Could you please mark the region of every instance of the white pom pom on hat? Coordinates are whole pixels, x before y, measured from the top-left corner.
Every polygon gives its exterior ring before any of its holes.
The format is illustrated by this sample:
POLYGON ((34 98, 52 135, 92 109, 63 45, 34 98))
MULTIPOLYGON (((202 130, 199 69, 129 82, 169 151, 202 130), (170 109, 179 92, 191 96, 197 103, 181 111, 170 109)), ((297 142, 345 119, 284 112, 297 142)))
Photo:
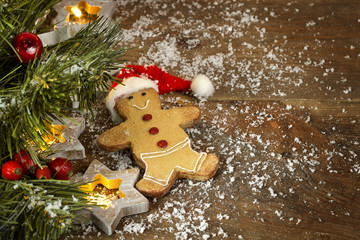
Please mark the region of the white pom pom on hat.
POLYGON ((112 87, 106 99, 106 105, 111 113, 113 121, 117 122, 121 120, 114 108, 116 100, 130 94, 144 89, 153 88, 160 94, 176 91, 192 91, 195 96, 202 98, 209 98, 214 92, 214 86, 207 76, 200 74, 196 76, 190 81, 172 75, 166 72, 155 65, 144 66, 140 65, 128 65, 121 70, 117 77, 124 85, 113 82, 112 87))
POLYGON ((192 79, 192 80, 190 88, 194 93, 195 95, 200 97, 207 98, 213 95, 214 91, 214 87, 212 83, 209 78, 205 75, 201 74, 197 75, 192 79))

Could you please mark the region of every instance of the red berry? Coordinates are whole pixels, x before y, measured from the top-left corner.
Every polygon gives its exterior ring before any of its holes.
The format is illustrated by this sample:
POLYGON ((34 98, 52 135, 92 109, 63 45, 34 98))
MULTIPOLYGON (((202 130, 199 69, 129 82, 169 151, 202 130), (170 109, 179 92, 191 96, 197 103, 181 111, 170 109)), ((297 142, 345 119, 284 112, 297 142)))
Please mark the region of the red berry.
POLYGON ((43 49, 43 46, 40 38, 36 35, 32 33, 28 32, 24 32, 19 34, 14 38, 14 39, 12 44, 20 58, 19 61, 24 63, 28 63, 31 60, 33 60, 40 57, 43 49))
POLYGON ((54 176, 55 179, 62 180, 69 180, 73 173, 73 168, 71 162, 65 158, 57 157, 59 158, 56 158, 49 163, 48 162, 48 166, 54 176))
POLYGON ((51 177, 51 173, 50 169, 46 166, 42 166, 42 168, 38 167, 35 173, 36 180, 37 179, 50 179, 51 177))
POLYGON ((7 161, 3 166, 1 171, 2 171, 2 177, 8 180, 18 180, 22 177, 23 173, 23 172, 22 168, 20 164, 14 161, 7 161))
POLYGON ((26 175, 30 174, 28 173, 35 174, 37 167, 37 166, 34 162, 30 154, 27 150, 20 150, 20 152, 15 154, 14 158, 13 160, 19 163, 23 169, 23 173, 26 175))

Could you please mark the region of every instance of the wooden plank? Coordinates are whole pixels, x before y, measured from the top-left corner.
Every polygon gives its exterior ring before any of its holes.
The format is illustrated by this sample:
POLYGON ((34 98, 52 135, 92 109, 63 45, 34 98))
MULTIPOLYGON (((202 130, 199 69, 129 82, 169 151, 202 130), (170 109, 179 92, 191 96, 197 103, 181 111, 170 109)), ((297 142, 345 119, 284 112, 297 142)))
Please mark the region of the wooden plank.
MULTIPOLYGON (((115 236, 102 236, 102 239, 117 239, 121 237, 129 239, 139 236, 145 239, 173 237, 186 233, 196 239, 200 239, 209 235, 216 239, 221 239, 227 236, 235 239, 239 237, 254 239, 272 238, 279 239, 291 238, 312 239, 316 238, 345 239, 360 237, 358 226, 360 219, 357 207, 359 203, 359 175, 352 170, 356 169, 354 156, 350 156, 345 162, 341 154, 345 151, 330 143, 326 137, 301 119, 283 104, 272 101, 231 101, 215 102, 209 101, 201 105, 203 117, 201 123, 188 131, 197 150, 210 150, 219 154, 221 162, 219 172, 212 181, 203 183, 184 180, 177 183, 169 195, 150 203, 150 209, 148 213, 123 219, 115 231, 115 236)), ((109 154, 92 145, 86 150, 92 154, 88 158, 97 158, 109 165, 133 166, 130 157, 130 153, 109 154), (130 160, 127 165, 118 158, 130 160)), ((83 137, 94 143, 97 135, 113 123, 106 120, 110 117, 103 104, 99 103, 95 123, 83 137)), ((193 98, 180 98, 178 93, 163 97, 164 107, 170 107, 195 103, 193 98)), ((91 235, 99 234, 96 228, 91 235)))
POLYGON ((218 89, 214 97, 273 99, 359 99, 359 78, 360 71, 353 71, 359 68, 359 33, 360 27, 358 23, 359 15, 357 11, 360 2, 348 0, 339 4, 335 1, 306 1, 285 4, 281 1, 251 1, 239 3, 223 0, 217 4, 200 1, 194 4, 190 1, 173 2, 159 14, 162 4, 140 4, 136 1, 126 3, 127 12, 119 10, 119 16, 124 18, 125 37, 123 43, 139 47, 128 53, 127 58, 133 63, 154 63, 177 75, 189 78, 199 72, 207 73, 214 81, 218 89))
MULTIPOLYGON (((218 173, 213 180, 202 183, 186 180, 179 180, 168 195, 158 200, 150 199, 150 209, 149 213, 122 218, 113 236, 101 235, 101 239, 189 239, 360 239, 359 185, 360 163, 359 127, 360 113, 360 46, 359 1, 311 0, 285 2, 280 0, 234 1, 175 0, 171 1, 120 1, 115 18, 122 17, 124 39, 121 46, 137 47, 128 51, 126 57, 131 64, 156 64, 177 76, 190 78, 199 73, 206 73, 213 81, 216 87, 215 95, 206 103, 179 93, 163 96, 164 107, 168 108, 190 104, 197 104, 203 113, 200 124, 188 130, 195 150, 219 153, 221 165, 218 173)), ((82 162, 74 162, 76 171, 84 171, 93 159, 98 159, 112 169, 121 169, 135 167, 129 151, 109 153, 100 150, 95 142, 98 135, 114 126, 103 103, 99 101, 95 107, 95 119, 87 127, 80 139, 85 145, 87 156, 82 162)), ((99 230, 91 227, 88 232, 81 231, 74 239, 98 236, 99 230)))
MULTIPOLYGON (((289 100, 281 101, 285 104, 290 106, 297 114, 329 139, 333 143, 340 147, 346 148, 359 145, 360 131, 360 101, 325 101, 313 99, 308 100, 298 99, 296 100, 289 100)), ((360 153, 356 147, 355 150, 359 156, 360 153)))

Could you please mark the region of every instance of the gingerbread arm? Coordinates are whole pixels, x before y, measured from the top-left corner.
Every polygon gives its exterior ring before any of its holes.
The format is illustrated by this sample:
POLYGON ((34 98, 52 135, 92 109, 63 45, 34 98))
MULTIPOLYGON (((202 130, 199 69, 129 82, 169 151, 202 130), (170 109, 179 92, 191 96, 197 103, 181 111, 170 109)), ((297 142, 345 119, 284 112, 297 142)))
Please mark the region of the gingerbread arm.
POLYGON ((125 123, 123 123, 119 125, 104 132, 98 137, 97 141, 100 147, 105 150, 114 152, 124 148, 128 148, 131 147, 131 143, 129 138, 129 134, 125 123))
POLYGON ((184 129, 192 126, 196 124, 200 118, 200 110, 198 107, 194 106, 183 106, 185 107, 175 108, 167 110, 169 114, 173 115, 174 119, 174 121, 176 121, 179 123, 180 127, 184 129))

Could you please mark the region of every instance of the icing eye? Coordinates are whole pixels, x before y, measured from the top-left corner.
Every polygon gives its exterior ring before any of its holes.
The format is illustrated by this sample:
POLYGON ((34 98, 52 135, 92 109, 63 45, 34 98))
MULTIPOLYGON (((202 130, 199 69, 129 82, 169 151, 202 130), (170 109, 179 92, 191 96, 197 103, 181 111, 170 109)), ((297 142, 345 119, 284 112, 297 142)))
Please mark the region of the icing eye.
POLYGON ((142 96, 145 96, 146 94, 146 92, 144 92, 143 91, 142 96))
POLYGON ((129 100, 133 99, 133 96, 129 96, 128 98, 129 100))

